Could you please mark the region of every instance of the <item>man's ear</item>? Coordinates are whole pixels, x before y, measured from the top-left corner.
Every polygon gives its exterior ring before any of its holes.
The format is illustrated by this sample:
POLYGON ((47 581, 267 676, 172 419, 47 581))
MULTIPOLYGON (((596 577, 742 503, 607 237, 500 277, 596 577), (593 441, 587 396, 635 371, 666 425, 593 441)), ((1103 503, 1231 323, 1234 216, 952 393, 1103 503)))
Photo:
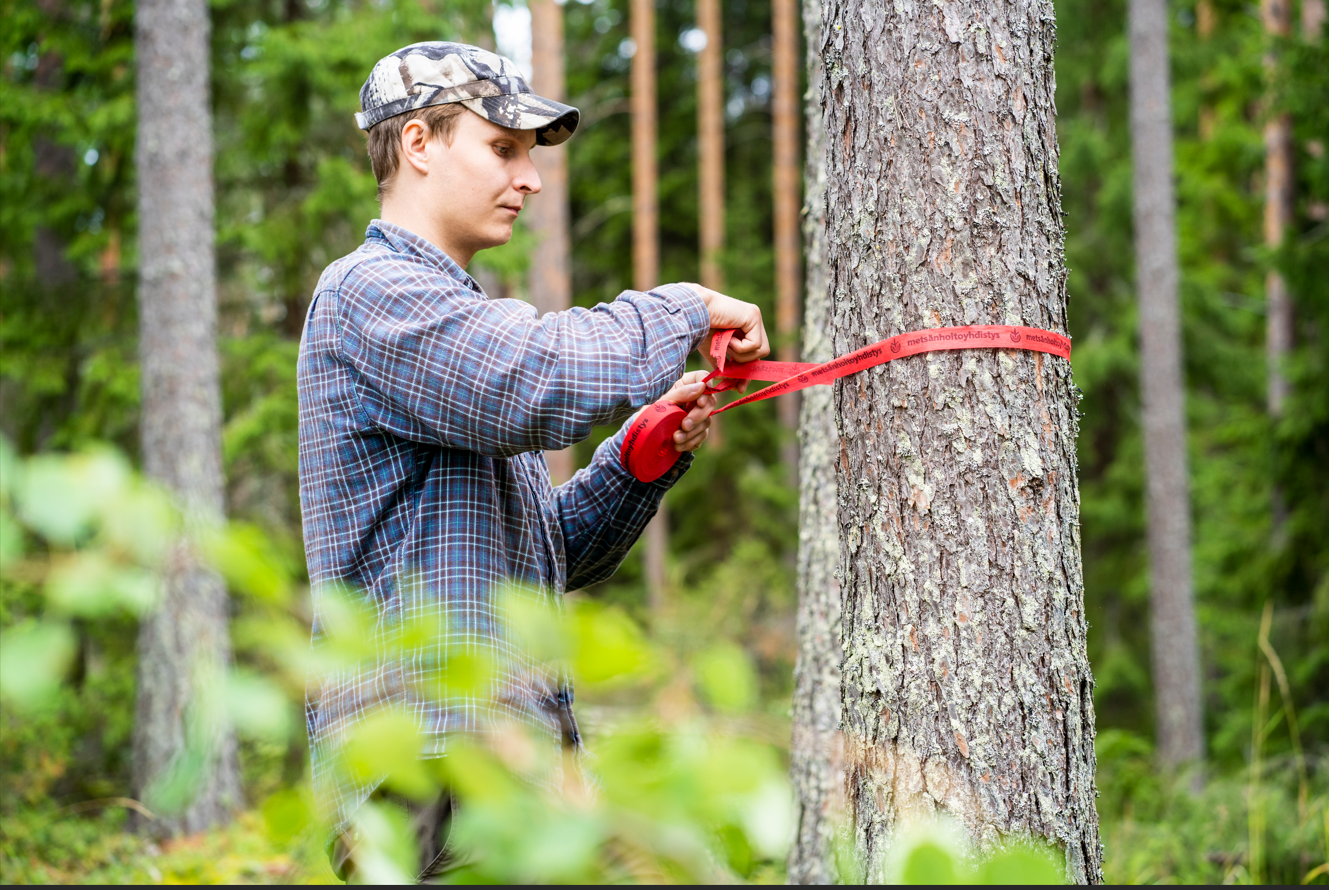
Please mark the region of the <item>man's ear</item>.
POLYGON ((412 119, 403 128, 401 138, 402 163, 408 165, 422 176, 427 176, 429 168, 429 144, 431 140, 431 133, 424 123, 419 119, 412 119))

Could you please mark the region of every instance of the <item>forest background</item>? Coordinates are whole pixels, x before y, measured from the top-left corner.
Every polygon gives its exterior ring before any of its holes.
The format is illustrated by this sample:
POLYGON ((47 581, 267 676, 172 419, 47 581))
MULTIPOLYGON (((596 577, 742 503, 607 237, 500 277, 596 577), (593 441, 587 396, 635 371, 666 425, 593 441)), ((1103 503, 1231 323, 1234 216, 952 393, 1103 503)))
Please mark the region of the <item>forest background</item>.
MULTIPOLYGON (((1201 632, 1208 783, 1198 796, 1154 767, 1131 198, 1126 3, 1058 0, 1057 99, 1075 379, 1085 393, 1079 450, 1084 567, 1098 731, 1099 787, 1109 881, 1301 881, 1329 857, 1329 165, 1329 65, 1324 37, 1270 43, 1255 6, 1233 0, 1169 5, 1196 598, 1201 632), (1263 121, 1280 110, 1291 113, 1296 143, 1296 223, 1279 247, 1263 243, 1263 121), (1283 271, 1296 304, 1297 343, 1288 367, 1293 394, 1281 420, 1265 410, 1264 280, 1271 267, 1283 271)), ((135 622, 126 612, 74 619, 72 671, 35 709, 0 704, 0 877, 7 881, 318 880, 328 877, 302 807, 307 759, 295 681, 258 628, 286 627, 297 639, 307 612, 297 491, 295 361, 303 312, 322 266, 354 248, 377 208, 362 135, 352 121, 363 77, 377 59, 408 42, 449 37, 492 43, 492 20, 513 10, 469 0, 215 0, 212 9, 212 73, 227 513, 265 580, 234 576, 237 663, 260 679, 283 720, 258 720, 241 744, 248 811, 234 827, 161 847, 128 832, 124 806, 83 804, 129 797, 135 622)), ((18 456, 111 447, 136 460, 139 392, 136 359, 133 4, 127 0, 4 0, 0 134, 0 431, 18 456)), ((793 664, 797 501, 776 408, 767 401, 726 417, 722 433, 670 495, 670 606, 663 615, 650 610, 639 553, 587 598, 619 608, 643 639, 697 680, 687 708, 713 717, 778 768, 786 749, 793 664), (708 688, 715 665, 752 678, 752 689, 708 688)), ((627 2, 567 0, 567 93, 584 121, 569 149, 575 303, 611 300, 632 281, 627 2)), ((730 292, 773 315, 770 6, 751 0, 724 3, 727 242, 723 265, 730 292)), ((695 12, 691 0, 659 0, 657 11, 662 281, 698 278, 695 12)), ((782 877, 782 851, 737 828, 718 840, 733 874, 758 881, 782 877)), ((495 295, 522 297, 530 237, 519 230, 512 244, 476 258, 495 295)), ((11 640, 46 608, 39 582, 6 569, 0 623, 11 640)), ((631 697, 610 687, 584 704, 591 734, 632 711, 631 697)), ((4 474, 19 466, 6 450, 4 474)))

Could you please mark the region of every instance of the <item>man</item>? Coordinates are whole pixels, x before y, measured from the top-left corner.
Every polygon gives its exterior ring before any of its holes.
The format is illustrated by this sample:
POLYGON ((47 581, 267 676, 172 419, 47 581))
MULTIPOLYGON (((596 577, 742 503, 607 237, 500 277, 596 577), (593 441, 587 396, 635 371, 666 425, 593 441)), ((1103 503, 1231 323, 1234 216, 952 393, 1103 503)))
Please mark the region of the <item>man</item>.
MULTIPOLYGON (((506 243, 526 199, 541 189, 529 151, 568 140, 579 122, 577 109, 533 95, 512 62, 472 46, 433 41, 407 47, 378 62, 362 89, 358 124, 366 130, 383 216, 369 225, 364 245, 324 270, 308 313, 299 360, 301 498, 308 566, 314 593, 314 646, 324 639, 335 588, 351 589, 373 609, 376 633, 436 616, 438 632, 408 658, 386 652, 368 666, 334 669, 311 682, 306 709, 316 791, 340 832, 331 851, 338 877, 354 876, 356 836, 346 825, 379 783, 350 781, 335 768, 336 752, 366 715, 386 705, 411 713, 427 742, 424 757, 442 756, 454 733, 482 734, 517 720, 555 743, 580 746, 570 689, 511 646, 494 611, 494 593, 507 582, 518 582, 552 600, 612 574, 706 436, 714 403, 698 373, 682 374, 686 357, 714 329, 738 328, 729 357, 744 362, 768 353, 759 309, 695 285, 667 285, 646 293, 626 292, 611 304, 544 315, 518 300, 490 300, 464 270, 477 251, 506 243), (654 483, 639 483, 619 463, 623 430, 597 449, 590 466, 554 490, 541 452, 585 440, 594 425, 619 421, 661 395, 691 408, 674 442, 682 456, 673 470, 654 483), (491 648, 502 666, 495 696, 432 697, 419 691, 446 683, 447 658, 480 646, 491 648)), ((436 874, 445 865, 449 797, 423 805, 403 803, 422 844, 418 881, 436 874)))

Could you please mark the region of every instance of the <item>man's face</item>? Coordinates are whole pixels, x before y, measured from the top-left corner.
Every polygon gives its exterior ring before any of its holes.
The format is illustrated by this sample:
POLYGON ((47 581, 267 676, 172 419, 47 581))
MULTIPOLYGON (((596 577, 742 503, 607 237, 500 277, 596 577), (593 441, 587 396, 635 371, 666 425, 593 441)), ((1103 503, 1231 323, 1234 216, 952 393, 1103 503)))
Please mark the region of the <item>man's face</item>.
POLYGON ((430 161, 425 190, 431 213, 450 244, 473 252, 501 245, 510 240, 514 224, 527 196, 540 192, 541 182, 529 155, 536 142, 535 131, 507 129, 468 111, 457 119, 450 146, 441 139, 429 140, 430 161))

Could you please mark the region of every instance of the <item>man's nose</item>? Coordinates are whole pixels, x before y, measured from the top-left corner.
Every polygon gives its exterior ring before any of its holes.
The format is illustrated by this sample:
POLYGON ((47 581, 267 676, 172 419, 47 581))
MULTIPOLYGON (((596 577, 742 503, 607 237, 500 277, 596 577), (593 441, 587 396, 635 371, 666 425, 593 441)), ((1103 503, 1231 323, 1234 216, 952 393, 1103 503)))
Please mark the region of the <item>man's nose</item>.
POLYGON ((541 191, 542 185, 540 176, 528 151, 513 180, 513 187, 517 190, 526 194, 536 194, 541 191))

